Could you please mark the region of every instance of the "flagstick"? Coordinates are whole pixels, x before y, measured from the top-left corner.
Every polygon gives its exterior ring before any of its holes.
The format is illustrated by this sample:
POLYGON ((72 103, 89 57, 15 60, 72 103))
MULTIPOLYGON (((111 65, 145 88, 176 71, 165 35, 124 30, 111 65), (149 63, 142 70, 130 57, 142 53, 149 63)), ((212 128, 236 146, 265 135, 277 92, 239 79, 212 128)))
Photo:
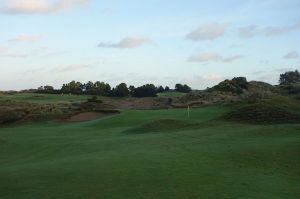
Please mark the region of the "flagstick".
POLYGON ((190 118, 190 106, 188 104, 188 118, 190 118))

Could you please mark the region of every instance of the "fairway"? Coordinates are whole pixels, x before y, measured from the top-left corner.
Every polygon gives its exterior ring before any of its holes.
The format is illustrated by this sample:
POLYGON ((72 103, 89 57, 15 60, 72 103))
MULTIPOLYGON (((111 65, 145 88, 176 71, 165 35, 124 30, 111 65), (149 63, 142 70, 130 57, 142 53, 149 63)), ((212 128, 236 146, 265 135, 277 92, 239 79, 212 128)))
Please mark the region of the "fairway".
POLYGON ((21 93, 20 93, 17 93, 13 94, 0 96, 0 101, 11 100, 11 101, 24 102, 32 103, 45 104, 50 104, 48 103, 55 104, 62 103, 79 102, 83 102, 87 100, 90 96, 88 95, 72 95, 66 94, 62 95, 44 94, 21 93))
POLYGON ((198 198, 209 199, 238 199, 242 198, 246 199, 296 199, 300 198, 300 124, 264 125, 254 125, 222 121, 219 117, 225 113, 231 108, 224 106, 211 106, 192 109, 188 120, 186 109, 157 110, 125 110, 120 114, 92 121, 76 123, 48 122, 23 124, 19 126, 12 126, 0 128, 0 199, 103 199, 194 199, 198 198))

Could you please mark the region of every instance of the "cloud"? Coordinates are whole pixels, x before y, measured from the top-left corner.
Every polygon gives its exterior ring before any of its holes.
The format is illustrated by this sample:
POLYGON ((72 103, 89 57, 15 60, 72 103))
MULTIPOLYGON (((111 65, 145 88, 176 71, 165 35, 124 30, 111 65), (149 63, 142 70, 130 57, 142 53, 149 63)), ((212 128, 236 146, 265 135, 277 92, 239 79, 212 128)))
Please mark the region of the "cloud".
POLYGON ((240 36, 245 38, 249 38, 253 37, 258 33, 258 29, 257 26, 253 25, 249 25, 251 26, 242 27, 238 29, 239 33, 240 36))
POLYGON ((215 53, 206 52, 202 52, 202 53, 192 55, 189 59, 189 61, 194 62, 204 62, 215 61, 215 62, 223 60, 222 59, 222 58, 219 54, 215 53))
POLYGON ((1 12, 8 14, 47 14, 61 11, 69 9, 80 6, 83 6, 87 4, 91 0, 54 0, 56 1, 50 0, 5 0, 3 5, 1 9, 1 12))
POLYGON ((282 34, 297 30, 299 30, 300 28, 300 22, 298 22, 296 23, 291 25, 285 26, 274 26, 266 27, 265 30, 265 35, 268 36, 273 36, 282 35, 282 34))
POLYGON ((62 55, 70 52, 68 51, 52 51, 54 52, 49 52, 44 56, 50 56, 48 57, 52 56, 55 56, 62 55))
POLYGON ((280 26, 272 26, 262 27, 260 28, 254 25, 247 26, 243 27, 240 27, 238 30, 240 36, 244 38, 251 38, 255 36, 262 35, 268 37, 283 35, 283 34, 298 30, 300 30, 300 22, 295 23, 290 25, 280 26))
POLYGON ((228 24, 216 23, 212 23, 208 24, 201 26, 195 30, 194 30, 187 35, 187 38, 194 41, 199 41, 214 40, 224 35, 228 27, 228 24))
POLYGON ((299 58, 299 56, 298 52, 294 51, 292 51, 288 53, 282 58, 289 59, 295 59, 299 58))
POLYGON ((239 55, 236 55, 226 58, 223 59, 224 62, 231 62, 235 61, 244 57, 245 56, 239 55))
POLYGON ((107 43, 103 42, 98 45, 98 47, 107 48, 123 48, 121 49, 130 48, 136 48, 146 44, 152 42, 149 38, 143 37, 127 37, 116 43, 107 43))
POLYGON ((32 42, 37 41, 42 39, 44 37, 41 35, 31 35, 25 34, 21 34, 19 35, 15 38, 13 38, 7 41, 14 42, 32 42))
POLYGON ((29 56, 27 54, 19 53, 14 53, 10 52, 8 48, 4 47, 0 47, 0 57, 4 57, 17 58, 25 58, 29 56))
POLYGON ((235 61, 242 58, 244 56, 240 55, 236 55, 225 58, 217 53, 207 52, 200 52, 202 53, 195 54, 191 56, 188 60, 191 62, 223 62, 227 63, 235 61))

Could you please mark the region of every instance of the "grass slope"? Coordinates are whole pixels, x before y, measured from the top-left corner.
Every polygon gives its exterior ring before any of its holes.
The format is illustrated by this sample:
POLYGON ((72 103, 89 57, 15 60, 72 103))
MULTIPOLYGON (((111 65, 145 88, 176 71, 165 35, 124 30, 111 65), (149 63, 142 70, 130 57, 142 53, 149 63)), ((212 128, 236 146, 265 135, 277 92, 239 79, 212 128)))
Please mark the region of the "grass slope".
POLYGON ((158 198, 169 199, 220 198, 224 199, 243 198, 277 199, 281 198, 300 199, 300 124, 260 125, 242 124, 213 120, 229 110, 219 106, 192 109, 190 121, 187 119, 186 110, 182 109, 168 110, 138 111, 126 111, 119 115, 104 119, 86 122, 69 124, 52 122, 29 124, 13 128, 0 128, 0 199, 48 199, 52 198, 75 199, 147 199, 158 198), (172 126, 174 121, 179 121, 183 124, 190 123, 198 123, 197 127, 184 125, 179 128, 171 128, 167 130, 143 133, 125 133, 133 129, 142 129, 166 119, 172 126))

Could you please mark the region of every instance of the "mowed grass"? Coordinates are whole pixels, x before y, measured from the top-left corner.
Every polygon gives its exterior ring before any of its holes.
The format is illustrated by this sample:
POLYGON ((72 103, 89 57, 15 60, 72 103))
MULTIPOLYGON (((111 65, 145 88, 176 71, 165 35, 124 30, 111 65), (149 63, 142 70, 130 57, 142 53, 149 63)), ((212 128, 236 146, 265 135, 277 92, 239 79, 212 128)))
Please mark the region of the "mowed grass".
POLYGON ((92 96, 84 95, 70 95, 66 94, 62 95, 50 94, 43 94, 25 93, 17 93, 13 94, 5 95, 0 95, 0 101, 8 100, 20 102, 36 103, 41 104, 60 103, 80 102, 88 101, 86 100, 92 96))
POLYGON ((187 94, 185 93, 174 91, 168 91, 166 92, 158 93, 158 97, 181 97, 187 94))
POLYGON ((38 123, 0 129, 0 199, 103 199, 193 199, 197 198, 210 199, 220 198, 225 199, 243 198, 276 199, 300 198, 300 124, 264 125, 253 125, 222 121, 216 119, 229 110, 229 107, 215 106, 191 110, 191 116, 189 120, 185 109, 137 111, 132 110, 123 112, 119 115, 93 121, 78 123, 60 123, 56 122, 38 123), (175 121, 180 121, 178 128, 171 127, 175 121), (163 127, 161 131, 153 127, 153 123, 163 127), (159 121, 168 121, 170 128, 159 121))

